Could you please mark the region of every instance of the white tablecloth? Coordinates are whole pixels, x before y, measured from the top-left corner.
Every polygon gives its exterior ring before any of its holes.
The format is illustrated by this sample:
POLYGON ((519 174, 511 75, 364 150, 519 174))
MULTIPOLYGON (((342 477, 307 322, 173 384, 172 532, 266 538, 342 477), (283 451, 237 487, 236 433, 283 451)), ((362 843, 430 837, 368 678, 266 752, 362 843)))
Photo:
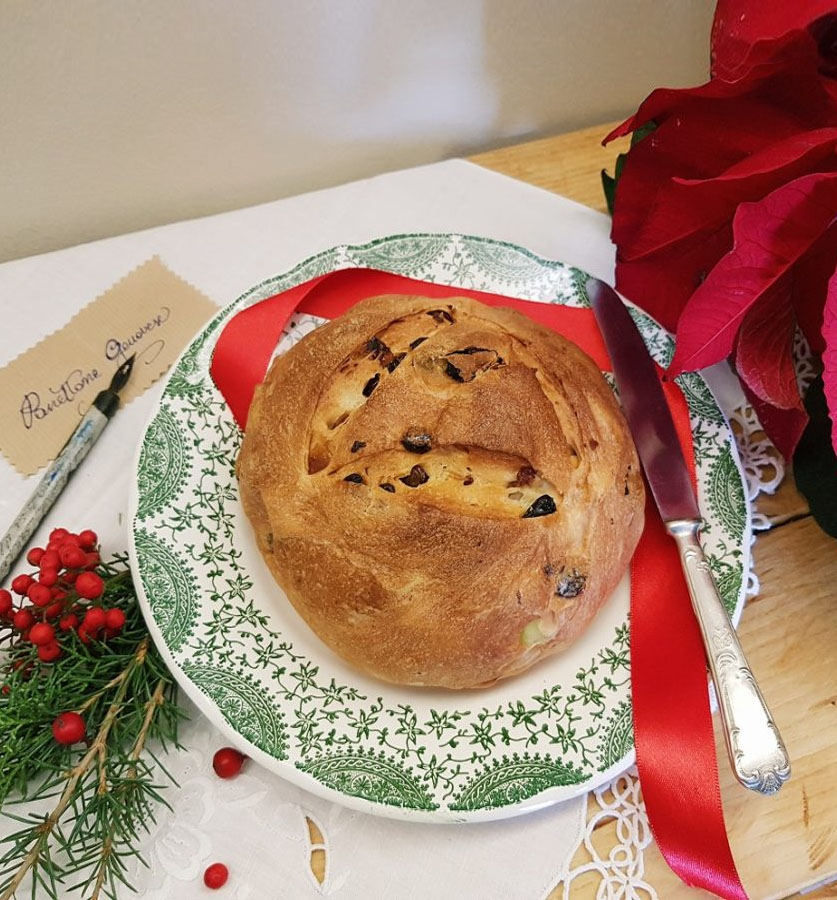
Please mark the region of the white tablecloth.
MULTIPOLYGON (((546 896, 565 871, 585 829, 586 797, 521 819, 486 825, 449 827, 404 824, 347 811, 302 792, 252 764, 231 782, 217 779, 211 771, 211 754, 225 742, 197 713, 182 733, 188 751, 166 761, 181 786, 166 791, 174 811, 163 810, 144 847, 151 868, 138 871, 134 882, 144 897, 155 898, 207 896, 200 876, 207 864, 219 859, 230 867, 231 877, 222 895, 240 898, 299 898, 323 896, 342 898, 479 898, 483 900, 537 900, 546 896), (327 878, 321 886, 312 875, 306 816, 318 824, 327 850, 327 878)), ((611 281, 614 260, 607 217, 580 205, 457 159, 195 221, 184 222, 0 265, 0 294, 5 314, 0 336, 0 365, 65 323, 77 310, 134 267, 154 255, 222 306, 253 285, 321 250, 341 243, 358 243, 389 234, 422 231, 463 232, 511 241, 611 281)), ((159 393, 158 386, 120 412, 58 501, 36 541, 42 541, 51 526, 95 527, 107 552, 126 548, 125 510, 130 460, 159 393)), ((32 486, 0 458, 0 528, 10 522, 32 486)), ((638 835, 633 843, 647 842, 647 835, 638 835)))

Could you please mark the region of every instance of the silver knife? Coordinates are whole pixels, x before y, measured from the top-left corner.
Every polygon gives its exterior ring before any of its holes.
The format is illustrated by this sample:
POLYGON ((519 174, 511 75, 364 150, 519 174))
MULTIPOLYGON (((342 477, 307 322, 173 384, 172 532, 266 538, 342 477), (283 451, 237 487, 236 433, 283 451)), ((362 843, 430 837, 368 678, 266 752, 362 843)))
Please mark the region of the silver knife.
POLYGON ((702 520, 686 463, 655 367, 628 309, 610 286, 592 277, 585 286, 612 363, 622 405, 653 496, 667 530, 677 544, 694 611, 701 632, 712 679, 715 684, 729 756, 736 778, 746 787, 765 794, 774 794, 791 775, 787 751, 754 677, 720 597, 698 538, 702 520))

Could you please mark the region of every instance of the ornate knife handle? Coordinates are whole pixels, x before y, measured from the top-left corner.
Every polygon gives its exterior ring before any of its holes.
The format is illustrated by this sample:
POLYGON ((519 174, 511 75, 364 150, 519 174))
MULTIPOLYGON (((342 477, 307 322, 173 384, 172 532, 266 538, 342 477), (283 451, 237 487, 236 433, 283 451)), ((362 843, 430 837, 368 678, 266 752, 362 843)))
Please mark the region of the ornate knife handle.
POLYGON ((677 543, 694 610, 702 635, 710 670, 716 689, 728 752, 735 775, 743 786, 765 794, 775 793, 790 776, 790 764, 786 749, 757 684, 717 590, 712 574, 697 537, 701 522, 694 520, 674 520, 666 523, 666 527, 677 543))

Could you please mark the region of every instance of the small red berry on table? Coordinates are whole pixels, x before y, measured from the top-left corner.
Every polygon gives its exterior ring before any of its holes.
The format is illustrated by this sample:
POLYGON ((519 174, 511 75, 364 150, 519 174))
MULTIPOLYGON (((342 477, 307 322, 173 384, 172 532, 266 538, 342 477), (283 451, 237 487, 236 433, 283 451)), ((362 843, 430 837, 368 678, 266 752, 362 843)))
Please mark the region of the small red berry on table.
POLYGON ((5 589, 0 589, 0 615, 4 616, 11 612, 13 605, 13 599, 11 593, 5 589))
POLYGON ((86 728, 84 720, 78 713, 72 712, 66 712, 59 715, 54 721, 52 725, 52 732, 55 739, 58 743, 67 746, 80 742, 84 737, 86 732, 86 728))
POLYGON ((214 755, 213 760, 213 768, 216 774, 221 778, 230 778, 235 776, 241 771, 245 758, 239 751, 231 747, 220 748, 214 755))
POLYGON ((56 544, 60 543, 68 536, 69 532, 63 528, 57 528, 52 530, 49 536, 49 543, 56 544))
POLYGON ((212 889, 219 889, 226 883, 229 873, 227 867, 222 863, 216 862, 207 867, 204 873, 204 882, 206 886, 212 889))

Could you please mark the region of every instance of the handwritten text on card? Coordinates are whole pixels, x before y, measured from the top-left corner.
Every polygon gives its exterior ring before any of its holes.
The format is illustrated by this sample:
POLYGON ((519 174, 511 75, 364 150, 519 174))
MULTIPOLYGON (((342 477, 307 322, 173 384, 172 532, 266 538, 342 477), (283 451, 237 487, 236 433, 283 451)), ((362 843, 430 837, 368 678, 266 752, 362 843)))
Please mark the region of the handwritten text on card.
MULTIPOLYGON (((82 309, 56 331, 0 369, 0 449, 22 474, 33 474, 57 454, 97 394, 107 386, 116 368, 132 355, 136 355, 132 376, 120 396, 122 404, 130 402, 163 375, 185 346, 218 308, 203 294, 173 273, 156 256, 136 268, 82 309)), ((127 450, 126 463, 133 454, 133 445, 127 450)))

